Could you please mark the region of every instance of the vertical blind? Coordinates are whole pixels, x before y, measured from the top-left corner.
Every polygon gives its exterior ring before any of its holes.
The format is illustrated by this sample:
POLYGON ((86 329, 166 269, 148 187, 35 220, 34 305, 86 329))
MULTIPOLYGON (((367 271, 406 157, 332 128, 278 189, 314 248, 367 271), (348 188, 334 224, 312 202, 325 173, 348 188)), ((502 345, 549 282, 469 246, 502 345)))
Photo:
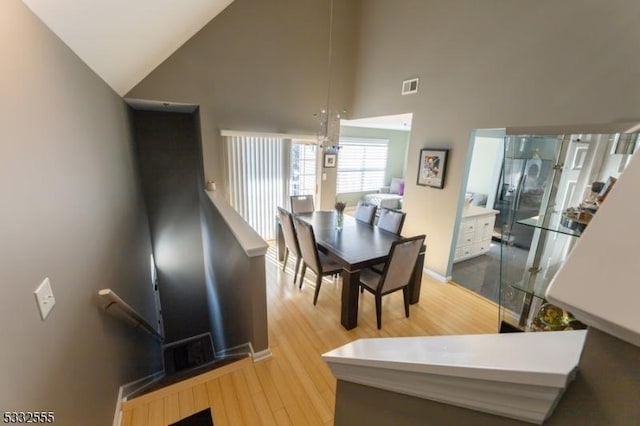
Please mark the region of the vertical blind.
POLYGON ((387 158, 389 141, 385 139, 353 138, 342 137, 340 140, 340 148, 338 161, 337 178, 337 193, 346 193, 368 191, 380 189, 384 184, 385 173, 387 165, 387 158))
POLYGON ((266 240, 275 239, 275 219, 278 205, 284 205, 283 148, 283 139, 275 137, 249 136, 225 136, 228 191, 230 203, 255 231, 266 240))

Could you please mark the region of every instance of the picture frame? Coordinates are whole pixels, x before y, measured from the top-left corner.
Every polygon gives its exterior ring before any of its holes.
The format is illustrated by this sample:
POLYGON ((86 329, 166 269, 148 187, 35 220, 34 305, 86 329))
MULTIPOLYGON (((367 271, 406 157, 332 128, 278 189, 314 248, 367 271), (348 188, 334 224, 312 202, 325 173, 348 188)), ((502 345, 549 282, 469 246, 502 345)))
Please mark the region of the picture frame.
POLYGON ((420 156, 418 166, 417 185, 426 186, 442 189, 444 186, 446 172, 446 168, 449 150, 445 149, 424 148, 420 150, 420 156))
POLYGON ((324 156, 324 168, 335 168, 336 166, 337 158, 337 154, 333 153, 325 153, 324 156))

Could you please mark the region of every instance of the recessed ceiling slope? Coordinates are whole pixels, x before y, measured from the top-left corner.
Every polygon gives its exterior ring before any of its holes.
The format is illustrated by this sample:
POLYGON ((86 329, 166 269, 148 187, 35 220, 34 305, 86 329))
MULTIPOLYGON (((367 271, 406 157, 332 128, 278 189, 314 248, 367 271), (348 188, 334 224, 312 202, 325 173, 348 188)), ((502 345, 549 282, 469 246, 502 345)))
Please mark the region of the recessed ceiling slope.
POLYGON ((234 0, 191 0, 187 1, 169 0, 158 1, 154 0, 112 0, 99 2, 91 0, 22 0, 26 5, 91 68, 119 94, 124 95, 212 19, 228 6, 234 0))

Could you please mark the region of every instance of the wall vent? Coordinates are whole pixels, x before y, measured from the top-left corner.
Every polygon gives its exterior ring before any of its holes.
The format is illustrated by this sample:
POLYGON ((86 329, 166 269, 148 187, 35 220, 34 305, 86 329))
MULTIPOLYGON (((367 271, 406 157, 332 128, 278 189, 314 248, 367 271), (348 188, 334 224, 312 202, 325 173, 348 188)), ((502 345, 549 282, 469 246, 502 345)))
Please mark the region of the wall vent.
POLYGON ((413 94, 418 92, 418 88, 419 78, 413 78, 415 79, 411 79, 403 81, 402 88, 402 95, 404 95, 413 94))

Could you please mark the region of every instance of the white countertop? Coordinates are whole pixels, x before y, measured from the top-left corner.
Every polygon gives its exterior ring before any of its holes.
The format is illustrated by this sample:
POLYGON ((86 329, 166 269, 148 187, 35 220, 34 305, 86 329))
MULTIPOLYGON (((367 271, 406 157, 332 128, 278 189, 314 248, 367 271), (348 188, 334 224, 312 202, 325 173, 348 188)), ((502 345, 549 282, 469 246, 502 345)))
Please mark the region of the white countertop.
POLYGON ((245 252, 249 257, 253 257, 265 255, 268 248, 268 244, 240 215, 227 201, 221 192, 217 191, 205 191, 214 205, 226 222, 234 235, 245 252))
POLYGON ((499 210, 490 209, 473 205, 464 206, 462 212, 462 217, 465 218, 477 217, 485 215, 495 215, 499 213, 499 210))

